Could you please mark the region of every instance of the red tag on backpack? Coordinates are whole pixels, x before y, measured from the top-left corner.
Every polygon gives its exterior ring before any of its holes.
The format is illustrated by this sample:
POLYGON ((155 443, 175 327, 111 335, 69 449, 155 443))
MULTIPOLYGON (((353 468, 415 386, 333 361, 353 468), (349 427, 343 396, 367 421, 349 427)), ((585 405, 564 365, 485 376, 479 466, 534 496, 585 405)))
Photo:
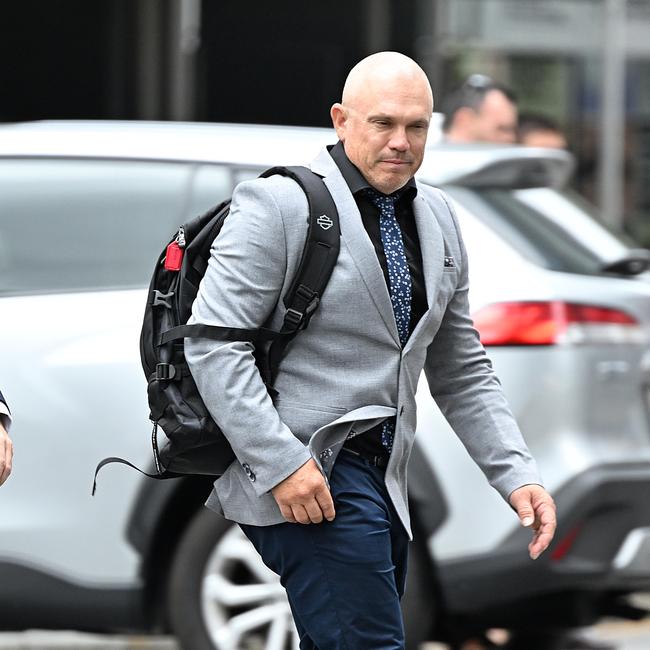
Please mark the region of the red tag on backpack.
POLYGON ((166 270, 175 271, 180 271, 182 263, 184 251, 178 244, 178 242, 174 241, 168 245, 165 258, 164 267, 166 270))

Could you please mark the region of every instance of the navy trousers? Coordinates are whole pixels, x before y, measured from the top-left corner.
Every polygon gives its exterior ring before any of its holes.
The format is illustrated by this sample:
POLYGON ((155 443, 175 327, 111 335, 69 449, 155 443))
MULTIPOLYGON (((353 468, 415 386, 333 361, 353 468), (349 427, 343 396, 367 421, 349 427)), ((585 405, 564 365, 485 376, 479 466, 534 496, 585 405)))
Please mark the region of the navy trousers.
POLYGON ((403 624, 399 603, 404 591, 407 563, 408 537, 388 497, 384 483, 384 470, 369 464, 366 460, 343 450, 337 458, 330 480, 330 486, 336 510, 334 521, 308 525, 285 523, 263 527, 241 525, 242 530, 252 542, 268 567, 278 574, 286 590, 299 636, 301 650, 404 650, 403 624))

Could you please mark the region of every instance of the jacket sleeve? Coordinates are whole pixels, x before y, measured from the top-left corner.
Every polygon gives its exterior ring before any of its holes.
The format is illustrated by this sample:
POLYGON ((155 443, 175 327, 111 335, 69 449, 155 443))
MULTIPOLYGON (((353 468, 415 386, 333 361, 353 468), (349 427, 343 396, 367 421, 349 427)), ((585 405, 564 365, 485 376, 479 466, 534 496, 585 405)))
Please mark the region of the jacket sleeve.
POLYGON ((432 396, 475 462, 479 465, 491 484, 507 500, 512 491, 526 484, 542 483, 537 468, 503 394, 502 389, 471 320, 468 299, 468 272, 467 255, 462 239, 456 216, 446 197, 441 193, 444 203, 449 211, 459 240, 461 252, 460 277, 454 294, 447 307, 439 330, 429 347, 424 369, 432 396))
MULTIPOLYGON (((239 185, 234 194, 230 213, 213 245, 211 258, 193 307, 191 322, 242 328, 257 328, 263 325, 272 313, 280 297, 287 265, 287 252, 282 216, 273 194, 268 188, 288 187, 295 192, 298 187, 292 180, 275 178, 245 182, 239 185)), ((254 360, 252 343, 246 342, 223 342, 204 339, 185 339, 185 350, 187 361, 200 393, 211 414, 228 439, 239 462, 244 466, 257 494, 262 495, 291 474, 311 457, 308 449, 298 440, 281 420, 270 398, 254 360)))
POLYGON ((11 423, 11 415, 8 407, 1 392, 0 393, 0 422, 7 431, 9 430, 11 423))

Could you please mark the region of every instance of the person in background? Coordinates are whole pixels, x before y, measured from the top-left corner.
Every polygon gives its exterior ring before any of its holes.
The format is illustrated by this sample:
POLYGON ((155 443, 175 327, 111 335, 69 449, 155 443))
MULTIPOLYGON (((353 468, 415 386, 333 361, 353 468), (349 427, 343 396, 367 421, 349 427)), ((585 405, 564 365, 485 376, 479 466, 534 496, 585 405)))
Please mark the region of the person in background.
POLYGON ((474 142, 485 142, 505 144, 512 144, 516 142, 518 117, 517 98, 511 89, 483 74, 471 74, 462 85, 450 93, 442 102, 442 111, 444 115, 443 130, 446 141, 455 143, 474 142))
POLYGON ((11 415, 8 407, 1 392, 0 393, 0 486, 6 481, 10 474, 12 469, 13 449, 13 445, 8 433, 11 421, 11 415))
POLYGON ((520 115, 517 130, 517 143, 527 146, 536 147, 562 149, 567 149, 567 140, 562 130, 554 120, 544 115, 536 113, 525 113, 520 115))

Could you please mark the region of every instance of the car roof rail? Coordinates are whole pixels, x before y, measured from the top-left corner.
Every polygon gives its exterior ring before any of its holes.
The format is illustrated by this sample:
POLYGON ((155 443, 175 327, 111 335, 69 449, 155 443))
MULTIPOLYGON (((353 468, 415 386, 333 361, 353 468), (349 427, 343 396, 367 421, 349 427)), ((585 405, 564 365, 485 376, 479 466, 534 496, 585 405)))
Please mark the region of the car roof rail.
POLYGON ((568 152, 563 150, 526 147, 510 145, 462 144, 440 143, 428 148, 418 179, 433 185, 451 184, 477 188, 523 189, 545 187, 561 189, 566 186, 575 168, 575 158, 568 152))

